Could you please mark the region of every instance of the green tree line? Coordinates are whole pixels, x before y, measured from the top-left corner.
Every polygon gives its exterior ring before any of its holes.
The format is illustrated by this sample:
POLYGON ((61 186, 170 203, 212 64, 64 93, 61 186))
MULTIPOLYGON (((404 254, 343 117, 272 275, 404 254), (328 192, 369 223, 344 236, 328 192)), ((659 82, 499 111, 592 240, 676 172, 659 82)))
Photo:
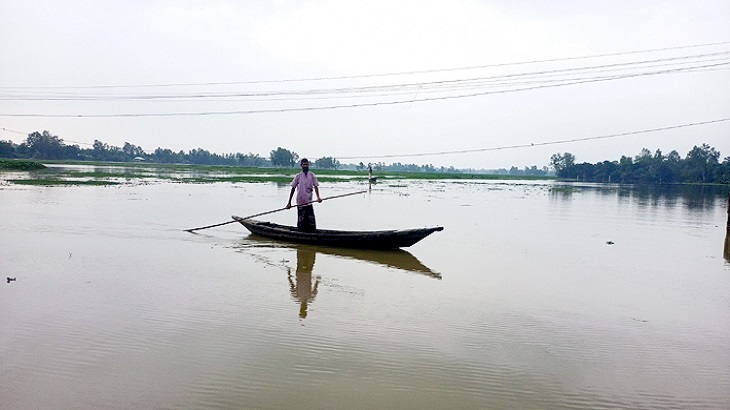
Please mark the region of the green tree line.
POLYGON ((554 154, 551 158, 551 166, 555 168, 556 176, 561 179, 591 182, 603 182, 645 184, 698 183, 730 183, 730 157, 726 157, 722 162, 718 161, 721 153, 706 143, 699 146, 694 146, 683 159, 675 149, 665 156, 659 148, 652 154, 650 150, 643 148, 638 156, 632 157, 623 156, 617 161, 605 161, 593 164, 585 162, 578 164, 574 155, 568 152, 554 154))
POLYGON ((90 148, 82 148, 78 145, 68 145, 60 138, 47 131, 30 133, 25 141, 20 144, 16 144, 11 141, 0 141, 0 158, 16 158, 42 160, 64 160, 125 162, 140 161, 146 161, 158 163, 171 163, 217 165, 258 166, 271 166, 270 160, 251 153, 218 154, 199 148, 185 152, 181 150, 177 152, 164 148, 157 148, 151 153, 145 152, 141 147, 127 142, 121 147, 110 145, 96 139, 90 148))
MULTIPOLYGON (((295 152, 279 147, 271 152, 268 159, 252 153, 241 153, 221 154, 213 153, 201 148, 177 152, 167 148, 157 148, 149 154, 141 147, 127 142, 121 147, 110 145, 96 139, 90 148, 82 148, 78 145, 68 145, 60 138, 47 131, 30 133, 24 142, 16 144, 11 141, 0 140, 0 158, 10 158, 44 160, 62 160, 122 162, 145 161, 157 163, 164 163, 258 167, 276 166, 281 167, 295 167, 299 157, 295 152)), ((315 167, 337 169, 340 165, 339 161, 331 157, 324 157, 312 162, 315 167)))
MULTIPOLYGON (((156 163, 214 165, 257 167, 275 167, 294 168, 298 166, 300 157, 296 152, 280 147, 270 152, 268 158, 251 153, 216 154, 201 148, 177 152, 167 148, 157 148, 149 154, 141 147, 127 142, 121 147, 110 145, 96 139, 90 148, 82 148, 78 145, 67 145, 62 139, 48 131, 29 133, 29 135, 23 143, 16 144, 11 141, 0 140, 0 158, 32 159, 37 160, 63 160, 125 162, 144 161, 156 163)), ((375 170, 413 172, 460 172, 451 167, 438 169, 431 165, 402 164, 398 163, 390 164, 378 163, 372 165, 375 170)), ((333 157, 322 157, 317 159, 310 159, 313 168, 326 169, 348 168, 333 157)), ((363 170, 367 168, 362 162, 357 165, 351 165, 352 169, 363 170)))

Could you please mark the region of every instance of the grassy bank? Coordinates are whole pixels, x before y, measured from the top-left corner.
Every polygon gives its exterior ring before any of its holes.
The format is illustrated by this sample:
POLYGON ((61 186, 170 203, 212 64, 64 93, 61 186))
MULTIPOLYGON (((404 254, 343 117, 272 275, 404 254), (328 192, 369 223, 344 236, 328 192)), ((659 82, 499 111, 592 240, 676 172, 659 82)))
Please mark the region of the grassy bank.
POLYGON ((26 160, 0 160, 0 170, 6 170, 27 171, 38 170, 47 168, 46 166, 39 162, 26 160))

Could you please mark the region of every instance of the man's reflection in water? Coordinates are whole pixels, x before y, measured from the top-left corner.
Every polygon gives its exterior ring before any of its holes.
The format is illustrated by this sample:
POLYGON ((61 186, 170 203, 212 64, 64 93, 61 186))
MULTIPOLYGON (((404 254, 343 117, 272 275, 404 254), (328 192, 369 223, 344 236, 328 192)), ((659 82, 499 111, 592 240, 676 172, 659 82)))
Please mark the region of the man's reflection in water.
POLYGON ((317 294, 317 290, 319 282, 319 277, 316 277, 314 283, 312 283, 312 272, 316 253, 314 249, 303 247, 297 247, 297 266, 294 281, 289 270, 288 278, 290 285, 290 291, 295 300, 300 304, 300 310, 299 315, 302 319, 306 318, 308 305, 309 303, 313 302, 317 294))

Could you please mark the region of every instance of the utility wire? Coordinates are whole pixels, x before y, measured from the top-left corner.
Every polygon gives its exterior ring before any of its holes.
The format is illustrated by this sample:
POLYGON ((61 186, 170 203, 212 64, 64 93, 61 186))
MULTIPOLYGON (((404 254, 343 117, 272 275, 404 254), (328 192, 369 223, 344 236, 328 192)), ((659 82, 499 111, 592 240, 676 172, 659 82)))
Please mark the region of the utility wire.
MULTIPOLYGON (((183 97, 173 97, 161 99, 143 100, 147 102, 178 103, 190 102, 221 103, 229 104, 235 102, 283 102, 347 99, 378 98, 393 97, 407 95, 431 94, 489 88, 523 86, 533 84, 552 84, 578 81, 584 79, 579 76, 545 79, 546 80, 525 78, 526 79, 515 79, 511 81, 489 81, 428 87, 424 88, 407 89, 378 92, 360 93, 341 96, 327 95, 306 95, 258 97, 254 96, 248 97, 234 94, 207 99, 203 102, 199 99, 183 97)), ((700 68, 684 67, 682 73, 719 71, 730 70, 730 67, 709 67, 701 66, 700 68)), ((79 101, 128 101, 125 97, 114 98, 84 99, 73 98, 68 100, 79 101)), ((724 61, 726 60, 706 60, 707 62, 724 61)), ((52 100, 66 100, 62 98, 55 98, 52 100)), ((593 79, 608 78, 604 77, 593 77, 593 79)), ((651 67, 667 66, 663 64, 651 67)), ((13 100, 13 98, 5 98, 5 100, 13 100)))
POLYGON ((544 63, 588 59, 648 53, 714 46, 730 44, 730 41, 719 42, 659 48, 619 52, 569 57, 494 64, 438 69, 418 70, 359 75, 324 77, 318 77, 294 79, 241 81, 225 82, 181 83, 155 84, 120 85, 65 86, 10 86, 0 87, 0 89, 85 89, 118 88, 157 87, 204 86, 280 83, 320 81, 355 79, 385 77, 420 74, 427 74, 480 69, 544 63))
POLYGON ((29 134, 18 131, 7 129, 3 127, 1 129, 4 131, 17 134, 23 135, 27 135, 29 134))
POLYGON ((465 94, 430 97, 415 98, 403 100, 323 106, 298 107, 250 110, 190 112, 156 113, 128 113, 106 114, 47 114, 25 113, 0 113, 0 117, 23 117, 46 118, 110 118, 133 117, 160 117, 193 116, 236 115, 242 115, 291 112, 314 111, 350 108, 368 107, 386 105, 411 104, 415 102, 420 102, 466 98, 496 94, 510 93, 560 87, 573 85, 609 81, 620 79, 693 71, 704 68, 713 68, 727 66, 730 62, 722 62, 707 65, 673 69, 669 69, 651 72, 619 75, 581 80, 555 84, 540 85, 515 89, 484 91, 465 94))
POLYGON ((547 142, 514 145, 484 148, 461 150, 406 154, 390 154, 370 156, 335 156, 340 160, 371 159, 396 158, 414 157, 437 156, 459 154, 494 151, 542 146, 554 145, 603 139, 608 139, 640 134, 656 132, 697 126, 730 121, 730 117, 721 119, 699 122, 649 129, 597 136, 547 142))
MULTIPOLYGON (((27 136, 33 133, 28 132, 24 132, 8 129, 4 127, 1 127, 0 129, 4 131, 21 135, 27 136)), ((70 142, 72 143, 84 145, 93 146, 93 144, 84 142, 73 141, 61 138, 60 140, 63 142, 70 142)))
POLYGON ((415 90, 422 91, 430 89, 456 86, 477 88, 485 84, 507 80, 515 80, 535 78, 547 78, 570 74, 576 74, 585 73, 585 75, 614 70, 648 69, 657 67, 684 64, 698 64, 725 60, 730 54, 730 50, 721 52, 681 56, 666 58, 588 66, 508 74, 492 76, 395 84, 354 87, 345 87, 318 89, 286 90, 276 90, 251 92, 200 93, 196 94, 158 95, 84 95, 75 94, 21 95, 12 93, 5 95, 0 94, 0 100, 21 100, 25 101, 36 100, 48 101, 61 100, 65 101, 72 100, 84 101, 89 100, 146 100, 169 99, 196 99, 250 97, 267 97, 291 95, 299 96, 377 92, 411 92, 415 90), (710 57, 721 57, 714 60, 710 57))

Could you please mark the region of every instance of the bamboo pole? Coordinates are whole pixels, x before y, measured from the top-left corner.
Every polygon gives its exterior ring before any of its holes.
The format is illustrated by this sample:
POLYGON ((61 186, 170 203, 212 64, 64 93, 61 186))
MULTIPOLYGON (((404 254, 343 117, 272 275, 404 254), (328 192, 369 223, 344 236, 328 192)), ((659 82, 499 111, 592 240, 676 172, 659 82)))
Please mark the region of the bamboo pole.
MULTIPOLYGON (((186 229, 183 231, 190 232, 211 228, 238 222, 238 220, 234 219, 233 220, 225 222, 196 228, 186 229)), ((256 217, 274 213, 282 211, 290 208, 285 207, 277 209, 263 212, 255 214, 240 218, 238 219, 250 219, 256 217)), ((322 201, 350 196, 360 194, 367 193, 367 191, 359 191, 345 194, 328 197, 321 199, 322 201)), ((311 201, 304 204, 297 205, 297 207, 309 205, 319 201, 311 201)))

